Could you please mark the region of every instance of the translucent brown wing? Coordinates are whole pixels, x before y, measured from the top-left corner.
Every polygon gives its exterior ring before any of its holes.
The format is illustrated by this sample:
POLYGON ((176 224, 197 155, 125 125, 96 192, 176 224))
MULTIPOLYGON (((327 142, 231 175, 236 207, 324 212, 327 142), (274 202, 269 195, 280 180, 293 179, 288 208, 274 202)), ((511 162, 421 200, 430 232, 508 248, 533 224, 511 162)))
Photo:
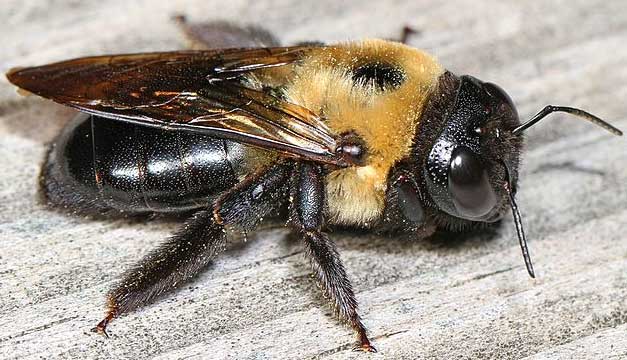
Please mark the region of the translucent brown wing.
POLYGON ((305 108, 282 100, 266 93, 246 87, 237 78, 242 74, 261 69, 293 63, 315 48, 302 46, 268 48, 170 52, 88 57, 36 67, 11 70, 7 75, 10 82, 32 93, 89 113, 165 129, 200 132, 281 152, 284 156, 300 158, 343 166, 344 162, 335 152, 337 145, 335 137, 317 115, 305 108))

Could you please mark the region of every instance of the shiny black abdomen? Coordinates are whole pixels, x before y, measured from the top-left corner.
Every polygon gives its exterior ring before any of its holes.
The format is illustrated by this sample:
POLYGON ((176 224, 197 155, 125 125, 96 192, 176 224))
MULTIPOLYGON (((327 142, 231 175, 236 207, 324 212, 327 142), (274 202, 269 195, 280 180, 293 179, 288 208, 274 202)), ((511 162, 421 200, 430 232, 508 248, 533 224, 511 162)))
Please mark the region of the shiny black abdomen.
POLYGON ((207 206, 215 197, 235 184, 243 162, 245 147, 234 142, 186 132, 173 132, 82 114, 64 128, 51 147, 43 169, 41 183, 44 196, 49 202, 85 213, 119 213, 182 212, 207 206))

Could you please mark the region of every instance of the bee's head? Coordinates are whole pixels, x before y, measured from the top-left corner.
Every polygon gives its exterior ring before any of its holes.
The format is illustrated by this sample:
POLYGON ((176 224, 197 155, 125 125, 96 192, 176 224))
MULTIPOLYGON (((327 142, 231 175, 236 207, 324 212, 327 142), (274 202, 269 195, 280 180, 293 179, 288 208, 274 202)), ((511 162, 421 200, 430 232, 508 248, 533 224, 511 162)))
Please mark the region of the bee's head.
MULTIPOLYGON (((507 94, 497 85, 479 80, 470 76, 457 77, 447 72, 440 79, 439 90, 427 106, 420 122, 410 162, 403 166, 413 179, 415 191, 407 191, 407 181, 396 182, 397 202, 407 209, 419 208, 415 204, 422 203, 425 216, 432 216, 437 224, 452 228, 497 221, 509 210, 513 213, 518 236, 529 274, 533 277, 533 270, 527 249, 521 218, 515 200, 520 154, 523 141, 522 135, 525 130, 552 112, 561 111, 581 117, 605 128, 614 134, 621 135, 620 131, 595 116, 581 110, 568 107, 547 106, 530 120, 521 125, 515 106, 507 94), (414 204, 409 208, 406 204, 414 204)), ((403 179, 409 176, 403 175, 398 179, 403 179)))
POLYGON ((461 76, 455 102, 444 116, 444 127, 426 155, 426 163, 422 170, 429 196, 440 211, 459 219, 484 222, 492 222, 499 219, 508 205, 508 195, 504 186, 506 182, 504 163, 512 170, 512 187, 515 188, 522 138, 511 132, 520 124, 517 112, 509 96, 499 87, 490 83, 485 83, 469 76, 461 76))

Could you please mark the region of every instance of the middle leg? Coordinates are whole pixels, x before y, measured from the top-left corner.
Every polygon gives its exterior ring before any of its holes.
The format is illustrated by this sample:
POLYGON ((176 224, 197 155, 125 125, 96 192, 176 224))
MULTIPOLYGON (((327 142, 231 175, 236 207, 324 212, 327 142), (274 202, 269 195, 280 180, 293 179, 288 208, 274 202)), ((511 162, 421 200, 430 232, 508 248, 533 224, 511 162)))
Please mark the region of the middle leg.
POLYGON ((326 297, 331 303, 339 319, 353 328, 357 336, 358 344, 354 349, 369 352, 376 352, 367 335, 367 331, 357 311, 358 305, 349 279, 335 245, 322 230, 324 201, 324 179, 321 167, 315 164, 303 163, 296 168, 291 190, 291 197, 290 221, 302 234, 308 256, 315 275, 326 297))

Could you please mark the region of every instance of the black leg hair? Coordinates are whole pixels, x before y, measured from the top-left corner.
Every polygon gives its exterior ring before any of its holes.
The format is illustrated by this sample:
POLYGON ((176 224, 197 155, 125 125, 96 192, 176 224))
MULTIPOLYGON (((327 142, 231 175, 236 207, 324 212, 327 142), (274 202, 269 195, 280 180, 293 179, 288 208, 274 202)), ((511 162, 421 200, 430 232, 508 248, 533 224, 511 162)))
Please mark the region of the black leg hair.
POLYGON ((357 302, 352 287, 334 243, 321 230, 323 220, 322 216, 324 203, 324 179, 321 166, 305 163, 299 166, 293 177, 291 192, 292 204, 291 208, 290 221, 302 234, 306 249, 306 253, 310 260, 316 278, 323 291, 325 296, 331 303, 340 320, 348 324, 355 330, 358 340, 358 345, 354 349, 371 352, 377 352, 368 339, 367 332, 357 312, 357 302))
POLYGON ((226 242, 225 230, 223 224, 233 225, 243 230, 250 230, 267 215, 282 206, 288 190, 288 179, 291 167, 284 165, 275 165, 264 171, 251 175, 218 199, 214 206, 213 212, 208 210, 199 211, 174 235, 162 245, 150 253, 136 265, 125 273, 122 280, 108 295, 108 310, 106 316, 93 330, 106 335, 106 327, 112 319, 149 303, 159 295, 174 289, 200 272, 216 255, 224 250, 226 242))
POLYGON ((148 303, 158 296, 175 288, 201 271, 208 263, 213 258, 224 249, 226 240, 222 226, 215 223, 211 211, 203 210, 194 214, 179 231, 145 257, 138 263, 124 274, 121 282, 108 293, 107 304, 108 309, 106 317, 92 330, 106 334, 105 329, 110 320, 124 313, 131 311, 148 303))

